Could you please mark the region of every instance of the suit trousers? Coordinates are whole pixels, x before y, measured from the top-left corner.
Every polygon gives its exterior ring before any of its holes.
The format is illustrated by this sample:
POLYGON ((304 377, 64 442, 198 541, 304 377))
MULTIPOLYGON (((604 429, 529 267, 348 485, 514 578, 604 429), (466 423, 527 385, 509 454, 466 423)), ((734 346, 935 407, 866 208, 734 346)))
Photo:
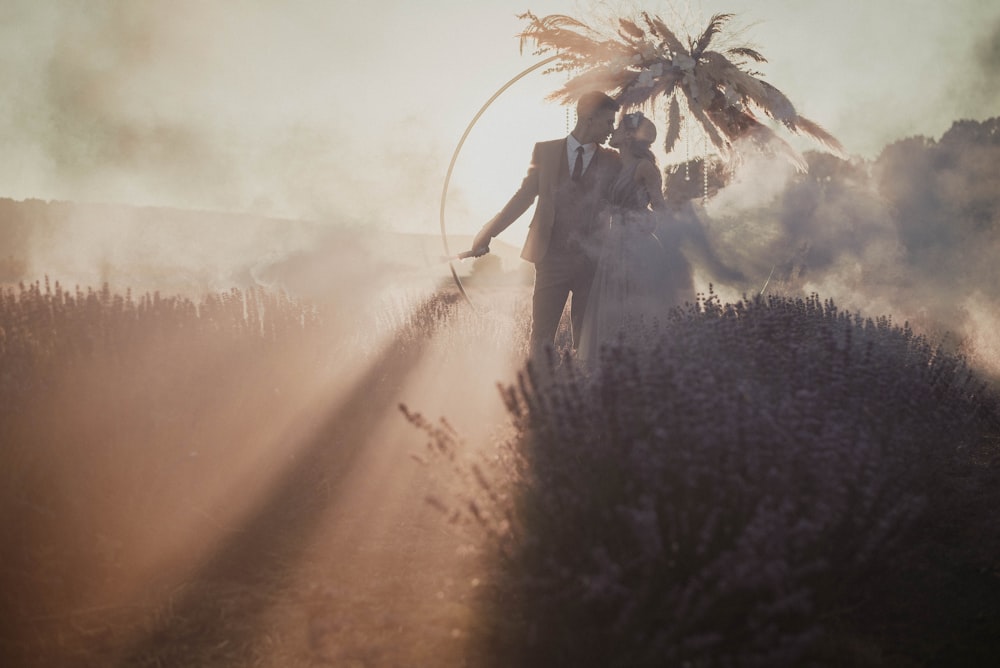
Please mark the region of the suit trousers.
POLYGON ((530 340, 532 354, 540 352, 546 344, 553 344, 568 297, 572 294, 571 316, 573 347, 578 345, 587 302, 596 269, 596 260, 581 252, 550 250, 543 260, 535 264, 535 278, 532 305, 532 322, 530 340))

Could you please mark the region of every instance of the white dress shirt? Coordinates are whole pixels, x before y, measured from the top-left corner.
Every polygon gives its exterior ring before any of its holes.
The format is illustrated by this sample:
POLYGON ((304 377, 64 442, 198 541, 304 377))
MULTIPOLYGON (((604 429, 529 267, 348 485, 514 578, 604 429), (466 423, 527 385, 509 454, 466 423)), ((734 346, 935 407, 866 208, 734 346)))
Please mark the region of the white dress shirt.
POLYGON ((567 138, 567 158, 571 173, 576 160, 577 148, 583 146, 584 150, 583 157, 583 172, 585 173, 596 151, 597 143, 581 144, 571 133, 567 138))

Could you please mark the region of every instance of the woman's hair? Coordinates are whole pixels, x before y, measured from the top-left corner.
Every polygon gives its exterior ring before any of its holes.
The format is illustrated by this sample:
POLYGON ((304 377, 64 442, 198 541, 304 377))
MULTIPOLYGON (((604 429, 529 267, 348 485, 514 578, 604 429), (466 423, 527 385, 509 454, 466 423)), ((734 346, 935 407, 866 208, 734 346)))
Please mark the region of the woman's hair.
POLYGON ((629 139, 629 150, 634 156, 647 159, 656 164, 656 159, 650 148, 657 135, 656 125, 641 112, 632 112, 623 116, 622 123, 626 128, 629 139))

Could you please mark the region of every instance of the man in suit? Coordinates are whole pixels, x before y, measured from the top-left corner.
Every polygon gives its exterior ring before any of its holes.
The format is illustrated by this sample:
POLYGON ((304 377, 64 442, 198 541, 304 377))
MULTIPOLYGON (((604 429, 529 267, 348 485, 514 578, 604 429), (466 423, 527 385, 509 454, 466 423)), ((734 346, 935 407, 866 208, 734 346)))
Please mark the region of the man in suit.
POLYGON ((577 104, 577 123, 567 138, 536 143, 528 171, 520 187, 503 209, 482 228, 473 241, 472 250, 476 255, 486 251, 491 240, 521 216, 538 199, 521 257, 535 265, 530 343, 533 356, 553 342, 566 303, 572 293, 571 309, 574 349, 578 342, 585 308, 600 251, 601 231, 596 216, 608 185, 621 168, 618 153, 602 146, 612 132, 619 104, 603 93, 594 91, 581 96, 577 104))

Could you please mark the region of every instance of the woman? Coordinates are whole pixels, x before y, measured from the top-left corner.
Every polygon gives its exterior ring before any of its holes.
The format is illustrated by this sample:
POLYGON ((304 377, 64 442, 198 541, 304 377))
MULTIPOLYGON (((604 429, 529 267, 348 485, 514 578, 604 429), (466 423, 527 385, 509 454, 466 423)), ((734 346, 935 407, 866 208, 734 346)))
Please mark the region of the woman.
POLYGON ((650 148, 657 135, 655 124, 639 112, 624 115, 612 134, 609 144, 620 151, 622 168, 607 192, 607 234, 585 312, 578 355, 587 365, 596 363, 602 344, 620 342, 637 344, 654 334, 656 325, 672 307, 694 298, 690 268, 679 249, 662 245, 655 232, 659 224, 670 224, 662 191, 662 177, 650 148))

